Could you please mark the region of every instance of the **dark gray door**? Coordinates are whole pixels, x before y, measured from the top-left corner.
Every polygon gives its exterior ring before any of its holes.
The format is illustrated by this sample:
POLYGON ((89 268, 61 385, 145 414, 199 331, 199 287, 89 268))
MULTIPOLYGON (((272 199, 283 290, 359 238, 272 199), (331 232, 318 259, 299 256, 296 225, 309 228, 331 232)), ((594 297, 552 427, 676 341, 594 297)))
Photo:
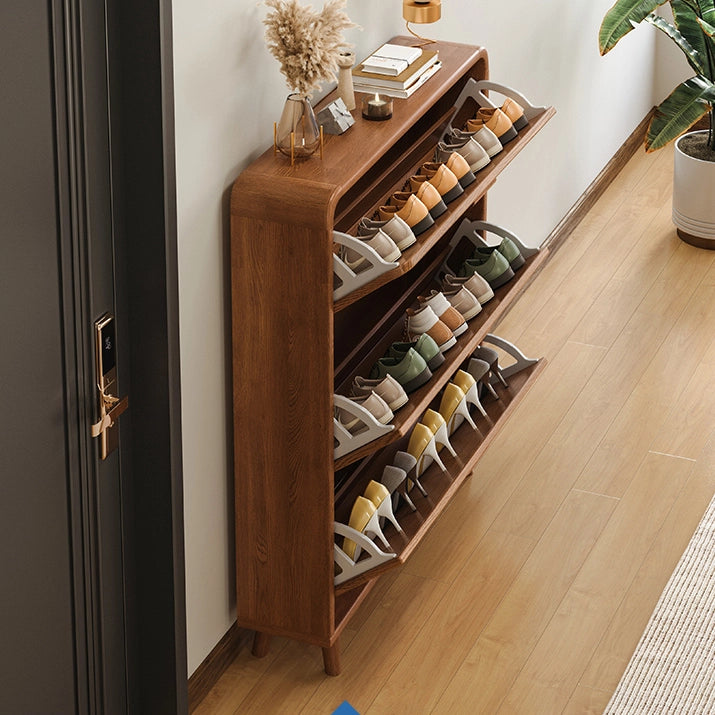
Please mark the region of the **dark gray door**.
POLYGON ((187 711, 180 416, 171 68, 170 0, 3 0, 0 8, 0 713, 17 715, 127 712, 176 715, 187 711), (118 393, 130 395, 130 409, 121 419, 119 449, 102 462, 89 428, 98 416, 93 322, 108 310, 116 315, 118 393))
POLYGON ((122 312, 115 302, 113 228, 105 20, 103 3, 46 3, 6 0, 0 5, 0 216, 2 222, 0 304, 2 448, 0 452, 0 582, 0 711, 10 713, 126 712, 127 696, 124 570, 121 479, 118 451, 102 462, 88 428, 97 415, 92 322, 106 311, 122 312))

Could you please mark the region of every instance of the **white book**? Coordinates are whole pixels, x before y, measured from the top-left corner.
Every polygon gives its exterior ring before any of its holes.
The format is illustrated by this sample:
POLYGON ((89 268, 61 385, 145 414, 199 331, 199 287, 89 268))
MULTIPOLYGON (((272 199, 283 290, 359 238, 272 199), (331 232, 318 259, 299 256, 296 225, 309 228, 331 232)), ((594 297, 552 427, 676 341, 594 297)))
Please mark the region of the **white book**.
POLYGON ((429 69, 419 76, 418 80, 412 84, 406 89, 402 89, 359 83, 354 83, 354 90, 359 93, 378 94, 399 98, 408 98, 442 67, 442 63, 438 61, 429 67, 429 69))
POLYGON ((386 43, 377 50, 363 62, 363 70, 380 74, 392 75, 396 75, 402 72, 421 56, 422 52, 422 48, 398 45, 386 43))

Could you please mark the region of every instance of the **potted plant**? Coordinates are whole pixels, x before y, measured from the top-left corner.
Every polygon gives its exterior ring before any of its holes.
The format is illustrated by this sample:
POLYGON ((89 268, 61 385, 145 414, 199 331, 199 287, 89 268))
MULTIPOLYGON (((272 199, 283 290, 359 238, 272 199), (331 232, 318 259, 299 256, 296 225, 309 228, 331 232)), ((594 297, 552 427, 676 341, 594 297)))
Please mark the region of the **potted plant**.
POLYGON ((645 146, 647 151, 657 150, 675 139, 675 155, 673 205, 673 221, 682 240, 698 246, 715 249, 715 0, 617 0, 604 17, 599 34, 599 48, 602 55, 611 50, 619 40, 644 20, 664 33, 680 48, 695 74, 680 84, 656 109, 647 131, 645 146), (685 133, 709 112, 709 130, 685 133), (668 3, 672 11, 673 22, 654 14, 657 8, 668 3))

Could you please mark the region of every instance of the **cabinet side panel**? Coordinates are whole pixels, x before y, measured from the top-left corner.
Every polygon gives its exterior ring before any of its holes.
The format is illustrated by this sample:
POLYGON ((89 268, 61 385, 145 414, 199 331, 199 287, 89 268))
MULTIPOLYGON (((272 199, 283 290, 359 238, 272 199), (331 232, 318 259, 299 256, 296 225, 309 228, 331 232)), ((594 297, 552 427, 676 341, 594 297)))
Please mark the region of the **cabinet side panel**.
MULTIPOLYGON (((274 215, 259 219, 254 204, 244 212, 235 186, 232 207, 232 313, 237 592, 237 618, 240 625, 282 633, 315 642, 329 641, 334 624, 332 537, 333 506, 332 373, 332 257, 325 209, 304 212, 300 225, 291 222, 290 207, 281 204, 279 187, 272 187, 273 197, 262 202, 274 215)), ((249 191, 241 192, 244 199, 256 189, 255 182, 249 191)))

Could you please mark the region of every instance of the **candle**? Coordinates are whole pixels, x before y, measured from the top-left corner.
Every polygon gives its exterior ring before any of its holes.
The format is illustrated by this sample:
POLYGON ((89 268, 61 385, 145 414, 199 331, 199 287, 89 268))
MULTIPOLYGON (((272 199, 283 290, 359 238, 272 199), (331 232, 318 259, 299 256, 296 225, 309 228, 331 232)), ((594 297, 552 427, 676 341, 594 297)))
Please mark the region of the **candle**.
POLYGON ((393 102, 391 98, 381 96, 377 93, 372 97, 365 97, 362 101, 362 116, 367 119, 379 121, 391 118, 393 110, 393 102))

